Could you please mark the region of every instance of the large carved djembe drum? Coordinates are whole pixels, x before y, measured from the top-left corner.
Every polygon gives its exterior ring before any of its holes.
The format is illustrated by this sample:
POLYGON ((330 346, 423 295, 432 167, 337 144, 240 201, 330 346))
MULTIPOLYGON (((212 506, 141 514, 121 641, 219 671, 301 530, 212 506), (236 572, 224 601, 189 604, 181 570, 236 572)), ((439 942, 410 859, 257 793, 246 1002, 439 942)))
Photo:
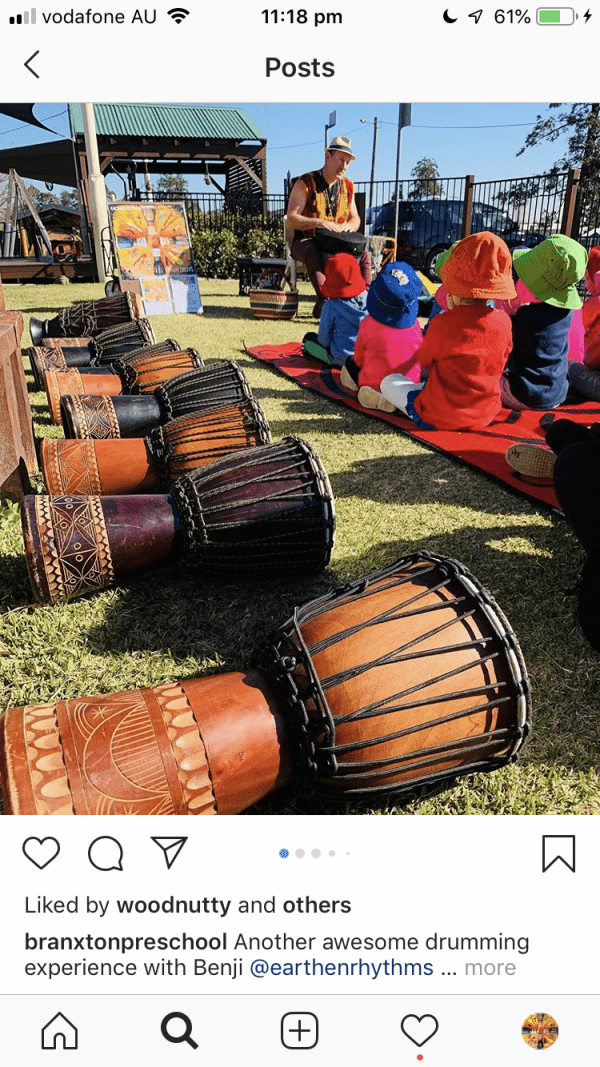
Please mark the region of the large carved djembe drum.
POLYGON ((323 799, 394 797, 421 785, 437 782, 467 771, 492 770, 514 760, 530 727, 530 692, 524 661, 513 631, 493 598, 465 567, 455 561, 423 552, 402 559, 392 566, 300 608, 278 632, 273 643, 273 673, 287 694, 288 721, 294 732, 298 776, 323 799))
MULTIPOLYGON (((35 382, 39 388, 43 388, 43 374, 49 370, 66 370, 73 367, 78 368, 108 364, 117 356, 133 353, 142 348, 147 348, 156 344, 156 337, 148 319, 140 319, 108 329, 82 346, 79 339, 73 339, 73 345, 57 344, 50 347, 44 346, 34 346, 29 348, 30 363, 35 382)), ((171 342, 165 342, 165 347, 170 347, 171 342)))
POLYGON ((149 437, 140 439, 76 440, 45 439, 40 442, 40 467, 49 495, 116 495, 165 491, 182 475, 231 453, 271 443, 270 430, 262 408, 253 399, 245 399, 236 405, 217 405, 200 412, 183 416, 153 430, 149 437))
POLYGON ((108 328, 128 322, 140 317, 141 303, 131 293, 122 293, 94 301, 85 301, 61 309, 55 318, 43 320, 31 316, 30 323, 30 332, 34 345, 39 345, 44 338, 61 337, 95 336, 108 328))
POLYGON ((61 401, 61 416, 65 437, 71 439, 100 440, 110 438, 139 438, 147 436, 153 429, 175 418, 224 404, 236 404, 251 397, 251 389, 243 372, 234 361, 224 361, 172 378, 157 389, 152 395, 138 396, 62 396, 61 401))
POLYGON ((60 405, 61 399, 64 395, 97 396, 114 396, 126 394, 141 395, 154 392, 163 382, 203 366, 201 358, 195 348, 161 351, 158 345, 152 347, 153 351, 137 350, 133 358, 126 356, 115 358, 111 366, 86 369, 71 368, 65 371, 47 371, 44 375, 44 383, 53 424, 59 425, 61 421, 60 405))
POLYGON ((0 747, 4 804, 9 814, 236 814, 293 778, 299 787, 337 804, 360 800, 378 803, 470 772, 495 770, 516 758, 530 727, 529 683, 516 637, 495 602, 466 569, 452 560, 420 553, 303 606, 275 633, 262 670, 168 683, 148 689, 7 709, 0 747))
POLYGON ((28 496, 23 501, 22 518, 26 559, 33 591, 39 600, 53 604, 104 588, 134 571, 170 560, 198 568, 203 577, 248 578, 263 574, 314 574, 328 565, 333 546, 335 525, 334 504, 328 477, 315 451, 303 440, 291 437, 277 443, 234 453, 182 477, 174 484, 171 495, 102 496, 28 496))

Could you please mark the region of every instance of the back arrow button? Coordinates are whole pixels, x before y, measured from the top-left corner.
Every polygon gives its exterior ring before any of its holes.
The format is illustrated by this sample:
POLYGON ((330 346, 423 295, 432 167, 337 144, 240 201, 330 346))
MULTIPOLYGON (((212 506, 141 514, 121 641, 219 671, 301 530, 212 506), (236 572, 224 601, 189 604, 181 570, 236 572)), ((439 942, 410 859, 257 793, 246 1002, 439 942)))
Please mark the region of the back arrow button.
POLYGON ((24 65, 27 70, 39 80, 39 76, 35 70, 29 65, 39 54, 39 49, 35 52, 25 61, 24 65))

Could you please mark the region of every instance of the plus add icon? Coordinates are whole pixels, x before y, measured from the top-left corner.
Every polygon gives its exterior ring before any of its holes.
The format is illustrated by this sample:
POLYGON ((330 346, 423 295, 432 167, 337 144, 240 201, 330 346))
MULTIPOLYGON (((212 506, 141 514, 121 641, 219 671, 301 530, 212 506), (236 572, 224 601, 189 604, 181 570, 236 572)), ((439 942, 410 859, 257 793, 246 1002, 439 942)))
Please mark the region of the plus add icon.
POLYGON ((285 1048, 305 1050, 314 1048, 318 1042, 319 1025, 317 1016, 310 1012, 291 1012, 284 1015, 281 1020, 281 1042, 285 1048))

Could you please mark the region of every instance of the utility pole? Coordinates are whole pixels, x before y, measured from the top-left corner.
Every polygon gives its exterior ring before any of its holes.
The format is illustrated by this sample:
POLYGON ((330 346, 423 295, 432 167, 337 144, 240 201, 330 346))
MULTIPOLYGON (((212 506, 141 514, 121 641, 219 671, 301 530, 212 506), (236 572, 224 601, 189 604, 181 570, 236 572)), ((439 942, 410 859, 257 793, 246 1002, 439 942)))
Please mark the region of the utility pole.
POLYGON ((109 227, 104 178, 100 169, 95 119, 93 105, 84 103, 82 107, 83 122, 88 174, 88 191, 93 234, 96 265, 99 280, 104 284, 108 278, 106 270, 103 242, 103 235, 109 232, 109 227))
POLYGON ((328 123, 325 124, 324 131, 324 142, 325 152, 327 152, 328 142, 328 131, 336 125, 337 121, 337 111, 332 111, 334 112, 330 113, 328 123))
POLYGON ((400 168, 402 131, 404 127, 411 124, 411 104, 399 104, 398 130, 397 147, 395 189, 395 212, 394 231, 393 236, 397 242, 399 215, 400 187, 400 168))
POLYGON ((371 208, 373 203, 374 185, 375 181, 378 129, 379 120, 375 116, 374 121, 372 159, 370 185, 369 208, 371 208))

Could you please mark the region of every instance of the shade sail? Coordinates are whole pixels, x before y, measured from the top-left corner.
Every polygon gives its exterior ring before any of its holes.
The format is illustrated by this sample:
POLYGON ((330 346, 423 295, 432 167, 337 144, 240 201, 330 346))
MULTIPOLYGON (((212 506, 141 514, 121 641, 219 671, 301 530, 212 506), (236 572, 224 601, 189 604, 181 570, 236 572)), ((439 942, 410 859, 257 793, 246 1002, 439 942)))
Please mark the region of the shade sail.
POLYGON ((41 122, 34 116, 33 111, 35 104, 27 103, 0 103, 0 113, 45 130, 53 131, 41 122))
POLYGON ((0 173, 7 173, 12 167, 22 177, 29 179, 72 187, 76 187, 77 183, 73 153, 73 143, 68 139, 16 147, 0 151, 0 173))

